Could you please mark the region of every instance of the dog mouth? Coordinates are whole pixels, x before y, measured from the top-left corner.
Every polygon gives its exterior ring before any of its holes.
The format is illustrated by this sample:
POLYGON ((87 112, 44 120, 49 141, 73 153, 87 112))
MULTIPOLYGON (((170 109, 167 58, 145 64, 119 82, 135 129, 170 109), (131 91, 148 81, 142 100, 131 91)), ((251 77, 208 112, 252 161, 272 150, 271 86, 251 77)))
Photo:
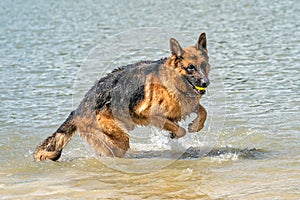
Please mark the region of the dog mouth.
POLYGON ((191 85, 195 93, 199 95, 204 95, 206 92, 206 87, 198 86, 197 86, 193 84, 188 80, 187 82, 191 85))
POLYGON ((201 94, 202 95, 206 93, 206 88, 204 87, 198 86, 194 86, 193 88, 195 92, 201 94))

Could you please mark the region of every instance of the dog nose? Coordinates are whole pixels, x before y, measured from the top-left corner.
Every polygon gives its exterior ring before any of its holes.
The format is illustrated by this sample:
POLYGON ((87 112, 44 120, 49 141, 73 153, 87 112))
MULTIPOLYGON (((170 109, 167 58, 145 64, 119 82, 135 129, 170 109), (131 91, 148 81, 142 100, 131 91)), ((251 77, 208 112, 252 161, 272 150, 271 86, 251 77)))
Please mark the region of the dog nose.
POLYGON ((205 78, 203 79, 201 79, 201 87, 208 87, 208 86, 210 83, 209 79, 205 78))

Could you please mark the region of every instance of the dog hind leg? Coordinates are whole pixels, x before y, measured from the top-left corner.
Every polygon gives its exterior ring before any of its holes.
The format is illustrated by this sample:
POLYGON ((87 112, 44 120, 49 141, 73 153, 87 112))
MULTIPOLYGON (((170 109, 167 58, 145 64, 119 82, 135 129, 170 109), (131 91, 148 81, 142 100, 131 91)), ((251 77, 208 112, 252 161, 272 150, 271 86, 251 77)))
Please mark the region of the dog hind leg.
POLYGON ((101 156, 118 157, 123 157, 127 150, 130 148, 129 143, 129 137, 125 129, 120 126, 115 120, 111 114, 107 111, 103 111, 98 114, 96 118, 97 122, 97 128, 90 129, 90 132, 79 132, 80 136, 101 156))
POLYGON ((64 122, 57 130, 54 134, 46 139, 42 144, 37 147, 34 153, 34 160, 37 161, 47 160, 47 159, 55 161, 59 159, 61 155, 62 150, 67 144, 70 140, 71 138, 74 134, 76 130, 76 126, 74 122, 74 114, 75 112, 73 111, 64 122))

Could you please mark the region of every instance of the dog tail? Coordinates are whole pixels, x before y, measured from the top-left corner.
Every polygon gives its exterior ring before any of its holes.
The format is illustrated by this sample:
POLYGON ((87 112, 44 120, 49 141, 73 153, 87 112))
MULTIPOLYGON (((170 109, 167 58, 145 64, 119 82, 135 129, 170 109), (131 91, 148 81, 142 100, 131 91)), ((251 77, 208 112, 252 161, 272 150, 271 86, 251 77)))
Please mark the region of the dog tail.
POLYGON ((55 161, 59 159, 61 155, 62 150, 67 144, 70 140, 71 138, 74 134, 77 128, 75 122, 74 117, 75 119, 75 111, 72 111, 67 118, 63 123, 52 136, 48 137, 42 144, 37 147, 34 153, 34 160, 37 161, 47 160, 47 159, 55 161))

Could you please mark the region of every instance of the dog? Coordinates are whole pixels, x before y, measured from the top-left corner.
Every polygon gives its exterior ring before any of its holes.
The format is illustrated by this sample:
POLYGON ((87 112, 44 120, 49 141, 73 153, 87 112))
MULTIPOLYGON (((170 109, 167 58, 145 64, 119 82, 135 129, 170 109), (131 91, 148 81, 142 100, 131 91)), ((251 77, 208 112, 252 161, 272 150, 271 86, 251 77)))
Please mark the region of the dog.
POLYGON ((100 156, 123 157, 128 149, 130 148, 128 131, 133 130, 137 125, 146 126, 153 126, 170 132, 170 137, 176 139, 182 137, 186 134, 186 130, 177 123, 184 119, 192 113, 196 113, 197 117, 188 125, 188 132, 198 132, 203 128, 207 115, 205 108, 200 103, 201 96, 205 94, 207 88, 210 82, 208 78, 210 67, 207 46, 206 33, 201 33, 195 45, 183 49, 175 38, 170 38, 170 46, 171 56, 153 61, 143 61, 117 68, 94 84, 92 88, 87 92, 77 109, 71 112, 67 118, 55 132, 36 148, 34 155, 34 161, 50 160, 57 161, 60 157, 63 149, 68 143, 76 131, 100 156))

